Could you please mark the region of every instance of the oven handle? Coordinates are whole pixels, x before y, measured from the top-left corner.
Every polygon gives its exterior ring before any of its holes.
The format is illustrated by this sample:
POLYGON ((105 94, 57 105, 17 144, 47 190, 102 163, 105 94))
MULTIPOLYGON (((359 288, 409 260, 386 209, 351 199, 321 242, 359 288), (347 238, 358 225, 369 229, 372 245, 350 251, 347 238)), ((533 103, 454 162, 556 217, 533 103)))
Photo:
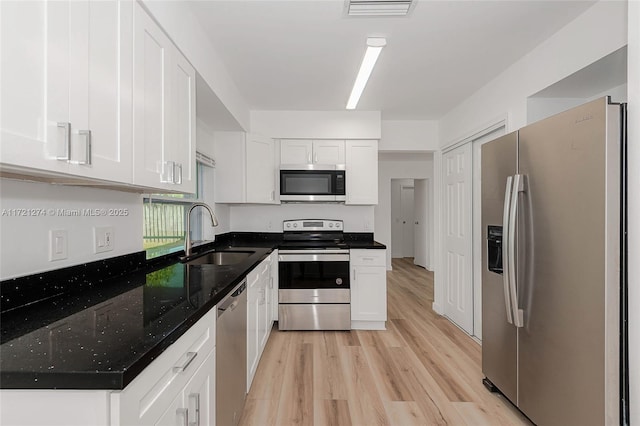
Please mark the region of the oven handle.
POLYGON ((350 258, 349 254, 316 254, 307 253, 303 254, 279 254, 278 258, 280 262, 349 262, 350 258))

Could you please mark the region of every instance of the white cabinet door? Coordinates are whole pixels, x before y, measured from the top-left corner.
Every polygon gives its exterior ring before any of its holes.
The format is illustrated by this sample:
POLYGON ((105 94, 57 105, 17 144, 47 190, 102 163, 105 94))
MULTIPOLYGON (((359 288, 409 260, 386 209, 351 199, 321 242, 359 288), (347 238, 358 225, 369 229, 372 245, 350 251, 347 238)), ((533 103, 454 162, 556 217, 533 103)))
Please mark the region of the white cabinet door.
POLYGON ((169 121, 165 119, 169 107, 170 77, 172 70, 170 64, 173 53, 171 42, 161 29, 137 2, 134 8, 134 156, 133 184, 168 190, 173 187, 173 165, 168 163, 167 153, 169 149, 170 139, 169 121))
POLYGON ((136 185, 150 187, 161 191, 195 193, 195 70, 182 55, 162 30, 142 8, 139 4, 135 2, 134 21, 134 100, 134 161, 133 180, 136 185))
POLYGON ((272 259, 271 255, 266 259, 264 260, 260 267, 260 275, 261 302, 259 306, 259 351, 261 355, 265 347, 270 334, 272 322, 271 317, 271 296, 272 292, 270 287, 271 279, 272 259))
POLYGON ((275 190, 276 174, 275 142, 271 139, 263 136, 241 132, 222 131, 214 133, 214 156, 216 160, 215 185, 215 201, 219 203, 257 203, 266 204, 277 203, 275 190))
POLYGON ((175 184, 181 192, 196 193, 196 127, 195 70, 187 60, 176 50, 175 60, 172 64, 174 82, 173 87, 170 110, 173 117, 174 126, 171 132, 171 139, 168 147, 171 151, 171 157, 176 164, 175 184))
POLYGON ((186 418, 187 414, 185 409, 183 408, 184 402, 183 397, 183 393, 179 393, 169 405, 165 412, 152 424, 155 426, 174 426, 182 424, 186 424, 186 418))
POLYGON ((296 165, 301 165, 312 164, 313 160, 312 153, 313 142, 311 140, 295 139, 287 139, 285 140, 281 140, 281 155, 280 160, 281 164, 296 165))
POLYGON ((68 170, 68 153, 69 93, 69 6, 69 2, 13 2, 1 1, 0 6, 0 44, 1 66, 0 73, 2 90, 1 105, 0 162, 4 165, 13 165, 60 172, 68 170))
POLYGON ((249 133, 246 137, 246 201, 250 203, 275 203, 275 177, 276 173, 275 158, 275 151, 273 139, 249 133))
POLYGON ((383 266, 353 266, 351 289, 351 320, 378 321, 386 321, 387 315, 386 280, 386 268, 383 266))
POLYGON ((350 254, 351 278, 351 311, 352 329, 384 329, 387 316, 386 256, 386 250, 372 249, 368 250, 358 249, 351 249, 350 254))
POLYGON ((313 140, 313 163, 323 165, 336 165, 338 164, 345 165, 345 140, 313 140))
POLYGON ((215 387, 216 359, 214 350, 209 355, 190 381, 186 386, 184 390, 184 407, 187 411, 188 424, 196 426, 215 426, 216 415, 215 414, 215 387))
POLYGON ((346 143, 346 204, 350 204, 373 205, 378 203, 378 140, 348 140, 346 143))
POLYGON ((131 159, 132 131, 131 97, 132 83, 132 19, 133 3, 126 1, 96 2, 80 1, 58 2, 2 2, 2 109, 2 163, 31 169, 67 173, 80 176, 117 182, 131 183, 132 165, 131 159))
POLYGON ((261 301, 260 288, 260 277, 258 271, 255 269, 247 275, 247 392, 249 392, 259 361, 259 306, 261 301))
POLYGON ((214 185, 214 195, 216 203, 244 203, 246 200, 246 175, 244 166, 245 162, 244 159, 246 155, 245 133, 241 132, 223 131, 214 132, 214 157, 216 161, 214 185))
POLYGON ((125 0, 104 2, 72 2, 72 7, 79 10, 74 16, 72 24, 74 45, 80 44, 73 52, 79 51, 71 77, 71 159, 73 164, 69 169, 70 174, 125 183, 132 183, 132 160, 133 118, 132 114, 133 56, 133 3, 125 0), (87 33, 87 38, 77 37, 77 33, 87 33))
POLYGON ((271 256, 272 257, 271 278, 270 284, 271 292, 271 323, 270 327, 273 326, 273 322, 278 321, 278 305, 279 301, 278 296, 279 272, 278 251, 275 249, 271 256))

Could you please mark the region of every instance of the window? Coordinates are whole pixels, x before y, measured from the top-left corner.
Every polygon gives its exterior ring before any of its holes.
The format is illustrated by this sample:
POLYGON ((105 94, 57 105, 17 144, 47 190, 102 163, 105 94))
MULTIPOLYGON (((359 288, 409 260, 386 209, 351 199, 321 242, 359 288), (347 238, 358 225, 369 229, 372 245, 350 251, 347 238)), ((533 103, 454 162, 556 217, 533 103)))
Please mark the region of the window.
MULTIPOLYGON (((150 194, 143 199, 144 224, 143 231, 143 246, 148 259, 183 250, 185 241, 186 213, 193 202, 200 201, 209 204, 213 204, 213 172, 212 161, 206 164, 199 161, 197 165, 197 195, 171 194, 150 194)), ((202 241, 206 235, 209 240, 214 238, 208 233, 203 232, 203 224, 211 224, 207 221, 203 221, 203 209, 198 209, 193 212, 191 219, 192 241, 202 241)))

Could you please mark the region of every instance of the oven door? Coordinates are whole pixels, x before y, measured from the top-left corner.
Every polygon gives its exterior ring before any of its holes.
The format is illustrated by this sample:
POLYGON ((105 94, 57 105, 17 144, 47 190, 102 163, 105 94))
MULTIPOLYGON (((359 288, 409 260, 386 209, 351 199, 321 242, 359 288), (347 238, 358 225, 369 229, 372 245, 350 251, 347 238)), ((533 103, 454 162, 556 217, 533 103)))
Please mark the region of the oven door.
POLYGON ((336 250, 332 254, 324 251, 304 251, 296 252, 292 251, 280 252, 279 259, 279 290, 288 290, 350 289, 349 256, 348 251, 336 250))
POLYGON ((279 330, 350 330, 350 290, 349 255, 347 250, 292 251, 282 249, 279 256, 279 330))

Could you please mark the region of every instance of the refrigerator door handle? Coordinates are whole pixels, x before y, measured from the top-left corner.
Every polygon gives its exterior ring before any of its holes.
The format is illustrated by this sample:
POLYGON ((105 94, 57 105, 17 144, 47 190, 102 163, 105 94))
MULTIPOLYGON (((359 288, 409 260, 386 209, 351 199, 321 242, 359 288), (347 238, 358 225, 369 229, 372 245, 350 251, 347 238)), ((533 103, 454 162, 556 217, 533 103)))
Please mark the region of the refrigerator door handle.
POLYGON ((503 211, 503 236, 502 241, 503 277, 503 283, 505 304, 507 320, 508 324, 513 324, 513 317, 511 307, 511 301, 509 281, 509 264, 508 260, 509 252, 509 222, 510 202, 512 190, 512 183, 513 179, 510 175, 506 180, 505 197, 503 211))
POLYGON ((510 208, 508 228, 508 247, 507 245, 508 257, 506 260, 508 264, 508 271, 512 312, 515 327, 523 327, 523 310, 518 308, 518 301, 516 275, 515 254, 515 238, 517 217, 518 199, 518 193, 523 191, 523 175, 517 174, 514 176, 510 199, 510 208))

